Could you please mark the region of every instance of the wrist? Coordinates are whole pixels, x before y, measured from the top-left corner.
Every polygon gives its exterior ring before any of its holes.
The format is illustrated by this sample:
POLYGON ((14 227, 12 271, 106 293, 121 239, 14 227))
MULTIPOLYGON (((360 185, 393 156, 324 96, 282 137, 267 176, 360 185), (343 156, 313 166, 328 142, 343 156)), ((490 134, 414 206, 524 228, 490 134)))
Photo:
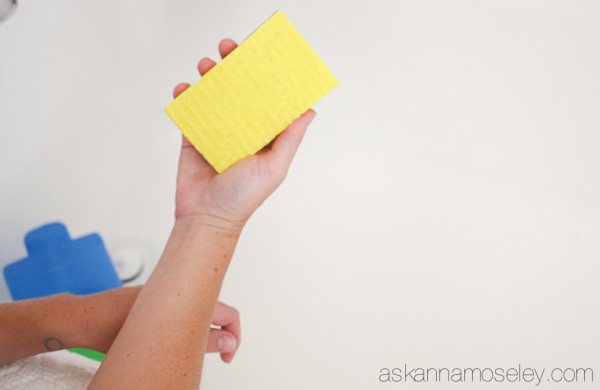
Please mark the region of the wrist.
POLYGON ((87 348, 106 353, 114 341, 127 317, 138 295, 141 288, 140 286, 119 288, 84 297, 81 297, 83 301, 80 306, 79 312, 82 316, 80 317, 78 334, 79 334, 80 347, 87 348))
POLYGON ((236 238, 241 234, 246 221, 244 220, 238 220, 221 217, 209 214, 199 213, 191 213, 193 214, 180 215, 176 216, 175 225, 174 230, 183 230, 190 231, 201 230, 205 232, 236 238))

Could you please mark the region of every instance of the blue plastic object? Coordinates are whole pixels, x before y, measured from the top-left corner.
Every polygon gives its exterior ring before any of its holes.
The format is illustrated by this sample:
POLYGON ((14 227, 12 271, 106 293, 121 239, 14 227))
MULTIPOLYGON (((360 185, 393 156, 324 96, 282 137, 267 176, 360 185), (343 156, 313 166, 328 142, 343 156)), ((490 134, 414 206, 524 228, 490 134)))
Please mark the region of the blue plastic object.
POLYGON ((25 237, 25 244, 29 256, 4 267, 4 275, 13 300, 18 300, 42 297, 67 292, 79 295, 91 294, 122 286, 101 238, 98 234, 92 234, 76 239, 71 239, 65 226, 60 223, 52 223, 40 227, 28 233, 25 237))

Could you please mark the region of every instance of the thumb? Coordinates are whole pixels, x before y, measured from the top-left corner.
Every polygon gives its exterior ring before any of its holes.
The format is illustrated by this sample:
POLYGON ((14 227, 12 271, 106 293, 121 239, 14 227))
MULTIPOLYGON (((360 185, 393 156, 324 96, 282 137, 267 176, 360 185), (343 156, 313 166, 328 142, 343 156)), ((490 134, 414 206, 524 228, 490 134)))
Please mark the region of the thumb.
POLYGON ((310 109, 302 115, 288 126, 276 139, 267 154, 267 158, 280 169, 287 170, 292 161, 309 125, 316 116, 316 112, 310 109))

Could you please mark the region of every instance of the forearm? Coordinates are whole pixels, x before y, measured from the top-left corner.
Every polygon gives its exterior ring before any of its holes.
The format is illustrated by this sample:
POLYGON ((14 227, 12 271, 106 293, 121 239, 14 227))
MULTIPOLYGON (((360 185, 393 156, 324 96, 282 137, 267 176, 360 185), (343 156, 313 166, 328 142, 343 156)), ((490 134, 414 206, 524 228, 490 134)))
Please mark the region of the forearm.
POLYGON ((80 347, 90 348, 105 352, 120 328, 140 288, 133 288, 117 289, 90 296, 77 296, 70 294, 60 294, 50 297, 7 303, 0 306, 0 365, 8 363, 35 354, 67 348, 80 347))
MULTIPOLYGON (((316 113, 309 110, 291 124, 263 151, 240 161, 226 171, 218 174, 184 137, 182 144, 178 169, 175 213, 176 223, 165 250, 148 282, 142 289, 122 328, 89 388, 159 388, 197 388, 200 382, 201 371, 208 338, 211 320, 222 282, 243 225, 252 214, 283 180, 307 128, 316 113)), ((225 40, 218 47, 223 58, 238 46, 232 40, 225 40)), ((216 64, 207 58, 197 65, 202 76, 216 64)), ((181 83, 174 90, 175 97, 189 87, 188 83, 181 83)))
POLYGON ((178 219, 163 254, 152 275, 140 293, 126 321, 108 353, 105 361, 94 379, 91 388, 143 388, 198 388, 202 365, 212 316, 224 276, 231 259, 241 229, 222 228, 217 221, 195 216, 178 219))
POLYGON ((69 324, 77 319, 69 317, 65 311, 65 307, 75 303, 79 298, 68 294, 62 294, 48 298, 23 301, 4 304, 0 306, 0 365, 5 364, 24 357, 69 346, 73 340, 67 325, 61 330, 51 325, 57 321, 64 321, 69 324))

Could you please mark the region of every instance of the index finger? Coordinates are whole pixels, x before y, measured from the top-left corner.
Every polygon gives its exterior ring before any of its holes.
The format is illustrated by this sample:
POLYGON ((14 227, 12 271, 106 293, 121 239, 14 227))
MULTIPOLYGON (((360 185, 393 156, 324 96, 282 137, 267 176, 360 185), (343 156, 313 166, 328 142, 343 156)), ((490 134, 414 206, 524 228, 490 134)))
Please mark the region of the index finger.
MULTIPOLYGON (((236 338, 236 350, 238 349, 241 342, 241 327, 240 316, 238 310, 221 302, 217 302, 217 305, 213 317, 212 323, 229 332, 236 338)), ((222 359, 227 362, 230 362, 233 358, 235 351, 221 354, 222 359)))

